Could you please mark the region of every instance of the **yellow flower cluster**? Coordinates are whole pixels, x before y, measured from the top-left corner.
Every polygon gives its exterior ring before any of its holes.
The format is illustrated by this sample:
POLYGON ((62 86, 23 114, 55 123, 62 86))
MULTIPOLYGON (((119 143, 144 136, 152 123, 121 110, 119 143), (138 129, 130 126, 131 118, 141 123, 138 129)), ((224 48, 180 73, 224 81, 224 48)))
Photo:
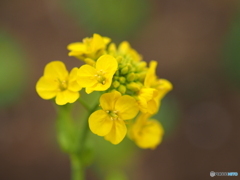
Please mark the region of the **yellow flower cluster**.
POLYGON ((89 120, 89 128, 95 134, 102 136, 113 144, 117 144, 121 142, 127 134, 140 148, 149 148, 153 149, 161 142, 164 131, 160 123, 156 120, 150 119, 150 117, 157 113, 160 107, 161 99, 172 89, 172 85, 167 79, 159 79, 156 74, 157 61, 151 61, 148 67, 146 62, 142 60, 142 56, 137 51, 132 48, 128 42, 124 41, 117 47, 114 43, 110 43, 110 38, 104 37, 94 33, 93 37, 83 39, 83 42, 77 42, 68 44, 69 56, 73 56, 87 63, 78 68, 73 68, 69 74, 64 65, 61 61, 55 61, 51 62, 45 67, 44 74, 37 83, 36 88, 37 92, 42 99, 50 99, 55 98, 56 104, 61 105, 68 103, 74 103, 80 96, 80 90, 84 87, 87 94, 97 91, 102 91, 103 93, 100 98, 100 105, 101 109, 97 110, 90 115, 89 120))

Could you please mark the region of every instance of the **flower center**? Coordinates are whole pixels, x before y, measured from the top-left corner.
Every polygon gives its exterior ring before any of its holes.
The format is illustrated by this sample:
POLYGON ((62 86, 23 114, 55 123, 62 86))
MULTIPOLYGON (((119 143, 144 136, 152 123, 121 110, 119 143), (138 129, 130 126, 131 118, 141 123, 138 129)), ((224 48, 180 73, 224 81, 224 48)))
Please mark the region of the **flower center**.
POLYGON ((65 81, 60 81, 59 79, 59 90, 62 91, 66 90, 67 88, 67 82, 65 81))
POLYGON ((103 70, 99 70, 98 72, 97 70, 97 74, 95 74, 96 79, 97 77, 97 81, 103 85, 106 83, 106 78, 104 77, 105 73, 103 70))
POLYGON ((111 120, 117 120, 119 117, 117 113, 119 112, 116 110, 112 111, 106 111, 109 115, 111 120))

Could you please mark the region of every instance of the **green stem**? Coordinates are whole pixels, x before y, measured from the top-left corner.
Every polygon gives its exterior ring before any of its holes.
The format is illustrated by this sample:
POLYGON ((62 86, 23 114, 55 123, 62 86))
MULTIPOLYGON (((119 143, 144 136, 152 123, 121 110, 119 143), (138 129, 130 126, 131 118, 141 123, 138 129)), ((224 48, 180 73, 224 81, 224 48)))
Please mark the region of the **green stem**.
POLYGON ((84 167, 82 163, 81 162, 80 158, 76 155, 70 155, 71 165, 72 170, 70 171, 72 171, 71 180, 83 180, 85 179, 84 174, 84 167))
MULTIPOLYGON (((79 141, 80 145, 79 143, 79 147, 81 147, 80 151, 82 148, 83 146, 84 148, 85 140, 87 139, 87 135, 89 131, 90 132, 88 124, 88 119, 84 121, 82 125, 83 126, 82 131, 81 137, 79 141)), ((87 117, 88 117, 98 108, 99 104, 97 102, 96 104, 89 112, 88 110, 88 114, 87 117)))
MULTIPOLYGON (((87 136, 90 131, 88 125, 88 119, 86 119, 82 124, 82 131, 80 134, 78 141, 79 145, 76 147, 78 147, 77 154, 70 154, 70 157, 72 169, 72 180, 84 180, 84 177, 85 165, 81 160, 81 156, 83 156, 83 153, 87 136)), ((98 105, 98 102, 91 110, 89 107, 87 117, 88 117, 97 109, 98 105)), ((85 104, 84 100, 83 103, 81 104, 85 104)))

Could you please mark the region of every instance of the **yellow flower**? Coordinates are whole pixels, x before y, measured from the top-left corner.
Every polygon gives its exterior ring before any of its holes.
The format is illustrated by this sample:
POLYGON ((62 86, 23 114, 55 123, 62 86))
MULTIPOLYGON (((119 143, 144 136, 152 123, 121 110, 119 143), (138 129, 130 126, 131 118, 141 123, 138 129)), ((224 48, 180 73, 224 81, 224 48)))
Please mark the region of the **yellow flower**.
POLYGON ((44 74, 38 81, 36 85, 36 90, 40 97, 47 100, 56 97, 55 100, 56 104, 61 105, 63 105, 67 103, 72 103, 76 101, 80 96, 79 92, 81 88, 76 81, 77 72, 78 68, 73 68, 69 75, 68 71, 66 69, 65 64, 60 61, 53 61, 49 63, 48 63, 45 68, 44 70, 44 74))
POLYGON ((161 97, 164 97, 165 94, 171 90, 172 90, 172 83, 165 79, 159 79, 156 75, 156 73, 157 61, 151 61, 150 64, 150 66, 145 78, 144 82, 144 86, 148 88, 154 88, 158 90, 161 95, 161 97))
MULTIPOLYGON (((82 60, 85 60, 86 58, 91 58, 91 59, 95 60, 102 55, 103 55, 106 48, 106 45, 111 41, 110 38, 106 37, 103 37, 98 34, 94 34, 92 38, 85 38, 84 37, 83 42, 78 42, 72 43, 67 46, 67 49, 70 50, 69 55, 69 56, 73 56, 78 58, 82 60)), ((89 59, 88 59, 87 64, 89 61, 89 59)))
POLYGON ((137 115, 138 111, 138 107, 135 99, 134 98, 127 95, 121 96, 121 94, 117 91, 113 91, 115 92, 107 93, 103 94, 100 98, 100 105, 102 108, 102 110, 98 110, 91 114, 89 118, 89 126, 91 131, 95 134, 102 136, 113 144, 117 144, 121 142, 125 136, 127 131, 127 129, 124 120, 128 120, 133 118, 137 115))
POLYGON ((150 115, 148 114, 140 114, 137 119, 135 123, 130 127, 129 132, 130 139, 132 139, 140 148, 147 149, 147 148, 154 149, 161 143, 164 132, 164 130, 162 126, 158 121, 153 119, 149 119, 150 115))
POLYGON ((138 98, 138 104, 141 111, 141 112, 146 113, 148 113, 153 114, 157 112, 158 108, 158 102, 157 104, 156 100, 158 96, 158 91, 156 89, 152 88, 142 88, 138 93, 137 100, 138 98))
POLYGON ((138 96, 139 102, 138 100, 139 106, 142 112, 147 113, 153 114, 157 112, 160 106, 160 102, 161 100, 165 95, 165 94, 171 90, 172 90, 172 83, 165 79, 160 79, 156 76, 156 72, 157 62, 155 61, 151 61, 150 64, 150 66, 146 75, 144 82, 144 87, 139 91, 138 96))
POLYGON ((138 54, 138 52, 130 46, 130 44, 126 41, 122 41, 118 48, 119 49, 117 49, 115 44, 113 43, 110 44, 109 49, 108 49, 110 54, 115 56, 118 57, 116 56, 121 56, 125 57, 130 58, 135 61, 140 61, 142 60, 142 56, 138 54))
POLYGON ((84 65, 79 68, 78 73, 78 82, 81 86, 86 88, 86 91, 88 94, 92 92, 93 91, 102 91, 106 90, 110 87, 112 82, 112 78, 118 67, 118 65, 117 61, 113 56, 109 55, 103 55, 97 60, 96 65, 96 67, 93 67, 89 65, 84 65))

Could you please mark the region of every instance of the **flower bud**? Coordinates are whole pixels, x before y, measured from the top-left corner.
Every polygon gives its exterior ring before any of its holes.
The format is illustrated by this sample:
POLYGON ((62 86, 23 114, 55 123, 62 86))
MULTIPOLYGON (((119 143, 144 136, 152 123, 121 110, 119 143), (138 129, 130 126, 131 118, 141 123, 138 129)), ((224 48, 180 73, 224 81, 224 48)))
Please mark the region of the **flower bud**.
POLYGON ((128 83, 127 88, 130 90, 136 92, 140 90, 141 86, 138 84, 134 82, 133 82, 129 84, 128 83))
POLYGON ((135 77, 135 73, 131 73, 127 75, 127 81, 131 82, 134 81, 135 77))
POLYGON ((121 94, 125 94, 126 90, 126 87, 124 85, 120 85, 118 88, 118 90, 121 94))
POLYGON ((118 81, 114 81, 113 84, 114 89, 115 88, 119 87, 120 83, 118 81))
POLYGON ((113 80, 118 80, 119 78, 119 76, 113 76, 113 80))
POLYGON ((119 80, 121 84, 124 84, 126 82, 126 78, 124 77, 119 77, 119 80))
POLYGON ((142 81, 145 79, 146 75, 146 73, 140 73, 138 74, 139 76, 139 80, 142 81))
POLYGON ((122 61, 123 57, 121 56, 119 56, 115 59, 119 62, 118 63, 122 61))
POLYGON ((94 66, 96 62, 92 59, 90 58, 85 58, 84 60, 86 64, 93 66, 94 66))
POLYGON ((123 75, 127 74, 129 69, 128 66, 125 67, 121 69, 121 74, 123 75))

